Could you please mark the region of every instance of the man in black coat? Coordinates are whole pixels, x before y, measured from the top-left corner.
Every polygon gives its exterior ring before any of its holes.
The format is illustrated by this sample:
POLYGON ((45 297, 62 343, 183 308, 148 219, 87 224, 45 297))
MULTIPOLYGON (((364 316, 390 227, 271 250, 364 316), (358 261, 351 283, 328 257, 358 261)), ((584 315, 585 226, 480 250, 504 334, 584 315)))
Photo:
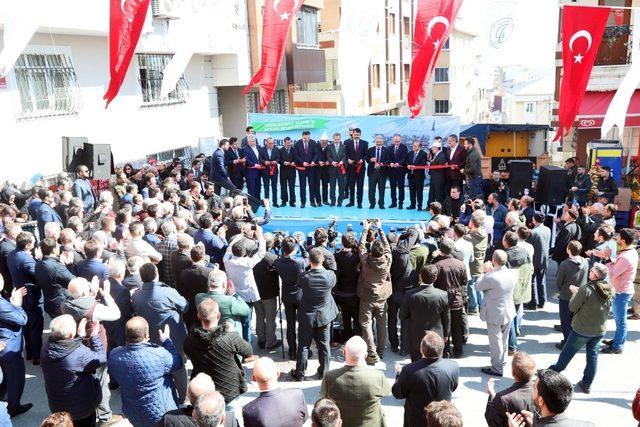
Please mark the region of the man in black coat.
POLYGON ((360 139, 361 130, 358 128, 353 129, 352 138, 345 142, 348 166, 347 171, 347 184, 349 195, 349 203, 345 206, 352 207, 357 200, 358 209, 362 207, 364 179, 366 166, 368 146, 368 142, 360 139), (356 195, 356 186, 357 188, 357 198, 356 195))
MULTIPOLYGON (((193 243, 189 237, 185 235, 178 235, 177 240, 178 250, 174 251, 170 256, 171 267, 175 278, 176 276, 176 283, 178 282, 181 272, 186 269, 192 267, 193 263, 190 254, 190 250, 193 243)), ((228 231, 226 236, 229 237, 228 231)))
MULTIPOLYGON (((428 207, 432 202, 436 201, 442 204, 446 196, 445 191, 447 176, 447 169, 435 169, 429 170, 430 182, 429 193, 427 205, 428 207)), ((431 158, 430 161, 430 166, 442 166, 446 164, 446 157, 445 153, 442 149, 442 143, 440 138, 436 138, 430 149, 431 158)))
POLYGON ((425 426, 425 414, 424 409, 430 402, 444 400, 451 401, 452 393, 458 388, 459 366, 455 361, 442 358, 444 343, 443 339, 436 332, 428 331, 422 340, 420 346, 422 358, 401 368, 396 363, 396 381, 392 388, 392 394, 398 399, 405 399, 404 410, 404 427, 425 426))
POLYGON ((200 245, 195 245, 190 251, 190 255, 192 262, 191 267, 185 269, 180 272, 176 282, 176 289, 187 301, 189 305, 183 317, 188 330, 193 325, 198 325, 197 308, 195 301, 196 294, 205 293, 209 290, 208 276, 214 270, 206 265, 205 256, 206 255, 204 246, 200 245))
POLYGON ((403 298, 399 313, 401 320, 407 320, 411 359, 413 363, 421 358, 420 346, 426 330, 435 332, 446 341, 450 334, 450 315, 448 297, 446 292, 433 286, 438 274, 438 270, 436 266, 429 264, 423 267, 420 272, 420 286, 407 291, 403 298))
POLYGON ((368 149, 367 156, 368 165, 367 169, 368 181, 368 196, 370 205, 368 209, 373 209, 376 204, 376 186, 378 194, 378 207, 385 210, 384 201, 384 196, 386 187, 387 167, 389 161, 387 149, 383 145, 384 141, 381 135, 376 135, 374 142, 374 146, 368 149))
POLYGON ((329 192, 330 172, 331 168, 328 155, 329 151, 328 136, 323 132, 318 145, 318 158, 319 162, 318 173, 318 195, 321 199, 321 204, 329 205, 329 192))
POLYGON ((448 136, 448 145, 446 152, 447 164, 454 167, 447 169, 447 191, 449 191, 451 187, 456 186, 463 188, 464 174, 461 172, 464 168, 466 156, 466 152, 459 142, 457 135, 453 134, 448 136))
POLYGON ((329 172, 330 188, 329 192, 330 206, 336 206, 341 207, 343 201, 346 197, 345 187, 346 171, 347 166, 346 147, 341 141, 341 135, 338 133, 333 133, 333 143, 329 144, 327 151, 327 159, 329 166, 329 172), (338 189, 338 195, 336 200, 336 186, 338 189))
POLYGON ((415 209, 422 210, 424 187, 425 173, 425 169, 414 169, 418 166, 426 166, 427 162, 427 154, 422 149, 421 142, 417 140, 413 142, 412 148, 412 152, 407 154, 406 161, 408 173, 410 200, 410 206, 406 209, 415 209))
POLYGON ((239 147, 238 139, 235 136, 229 139, 230 148, 225 153, 225 164, 227 169, 227 173, 231 181, 238 189, 242 190, 244 185, 244 165, 245 161, 242 156, 242 152, 239 147))
POLYGON ((272 234, 265 235, 266 247, 266 253, 263 259, 259 263, 254 266, 253 271, 254 276, 260 296, 260 300, 254 303, 254 307, 256 314, 256 334, 258 338, 258 347, 263 348, 272 349, 281 345, 282 341, 277 339, 276 334, 276 326, 277 298, 280 293, 279 278, 274 266, 278 258, 273 252, 274 239, 272 234))
POLYGON ((280 152, 278 148, 276 148, 273 138, 266 138, 265 146, 259 148, 259 163, 265 167, 261 172, 264 190, 264 198, 269 199, 270 193, 271 191, 272 199, 272 205, 278 208, 277 197, 278 167, 280 159, 280 152))
POLYGON ((613 203, 616 195, 618 195, 618 186, 616 181, 612 176, 611 168, 607 166, 602 166, 599 175, 599 182, 598 180, 596 195, 599 201, 602 199, 606 199, 606 203, 613 203))
POLYGON ((211 165, 209 175, 210 179, 214 182, 214 194, 221 195, 221 189, 224 188, 230 191, 238 189, 237 188, 230 179, 227 173, 226 160, 226 153, 229 148, 229 140, 223 138, 218 142, 218 147, 214 152, 211 158, 211 165))
POLYGON ((486 391, 489 396, 485 412, 485 419, 489 427, 503 427, 508 424, 506 413, 514 413, 519 414, 524 410, 531 412, 536 412, 532 396, 536 366, 535 362, 531 356, 524 352, 517 352, 512 359, 512 374, 515 382, 509 387, 497 393, 495 392, 494 377, 488 380, 486 391))
POLYGON ((36 282, 42 290, 44 301, 44 310, 52 319, 63 314, 60 308, 61 305, 70 295, 67 289, 69 282, 76 277, 67 269, 65 265, 59 258, 59 250, 55 241, 47 238, 41 241, 40 246, 42 254, 42 260, 36 262, 35 271, 36 282))
POLYGON ((305 207, 307 200, 307 185, 309 189, 309 199, 312 207, 316 207, 316 201, 320 199, 317 189, 317 167, 319 159, 319 154, 316 141, 310 138, 310 131, 303 131, 301 139, 297 141, 294 147, 294 155, 297 168, 304 168, 304 170, 298 169, 300 193, 301 207, 305 207))
POLYGON ((298 335, 299 345, 297 351, 296 369, 290 373, 297 382, 304 379, 307 365, 308 351, 312 340, 315 341, 318 352, 318 357, 320 365, 317 372, 317 376, 321 379, 326 371, 330 370, 330 329, 331 323, 339 313, 331 292, 336 283, 335 274, 321 266, 325 260, 319 248, 313 248, 309 252, 310 269, 299 276, 297 284, 302 293, 298 315, 299 328, 298 335))
POLYGON ((360 262, 359 255, 357 251, 357 244, 355 236, 353 232, 347 232, 342 235, 342 250, 335 254, 335 259, 337 268, 336 275, 336 285, 333 291, 334 298, 340 309, 344 331, 343 340, 345 342, 354 335, 361 335, 361 327, 359 321, 359 299, 357 295, 357 288, 360 271, 360 262))
POLYGON ((405 177, 406 171, 405 167, 406 163, 406 157, 408 153, 407 147, 402 141, 402 137, 398 134, 393 135, 393 144, 389 149, 389 166, 388 175, 390 183, 391 198, 392 204, 388 207, 393 208, 397 207, 402 210, 405 196, 405 177))
POLYGON ((284 146, 279 149, 280 165, 280 186, 282 206, 286 206, 288 202, 290 207, 295 207, 296 200, 295 189, 295 182, 296 174, 294 150, 292 146, 292 142, 290 137, 284 137, 284 146))
POLYGON ((15 239, 22 230, 19 224, 15 223, 5 225, 5 237, 0 242, 0 273, 4 280, 4 285, 3 294, 8 297, 13 289, 13 282, 8 268, 7 261, 8 256, 16 247, 15 239))
POLYGON ((562 215, 561 219, 564 221, 564 225, 560 230, 556 238, 551 258, 559 264, 569 257, 568 256, 566 249, 571 240, 581 240, 582 233, 580 228, 576 221, 578 217, 578 212, 573 209, 567 209, 562 215))

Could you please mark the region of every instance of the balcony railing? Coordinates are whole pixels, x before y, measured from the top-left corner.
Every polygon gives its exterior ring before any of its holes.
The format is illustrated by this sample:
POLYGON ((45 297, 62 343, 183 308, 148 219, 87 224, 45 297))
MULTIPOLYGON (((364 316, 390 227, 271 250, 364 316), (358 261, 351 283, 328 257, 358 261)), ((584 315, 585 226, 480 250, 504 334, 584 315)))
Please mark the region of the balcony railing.
POLYGON ((622 65, 631 63, 632 40, 630 36, 633 30, 633 25, 615 25, 613 26, 607 26, 604 32, 603 38, 600 44, 597 57, 595 63, 596 66, 611 65, 622 65))

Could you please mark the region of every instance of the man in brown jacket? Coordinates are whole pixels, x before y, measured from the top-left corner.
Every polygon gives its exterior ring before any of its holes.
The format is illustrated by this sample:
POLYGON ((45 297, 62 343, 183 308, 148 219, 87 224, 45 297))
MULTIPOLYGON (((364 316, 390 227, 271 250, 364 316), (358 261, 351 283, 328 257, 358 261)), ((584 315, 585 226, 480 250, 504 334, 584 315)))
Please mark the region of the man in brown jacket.
POLYGON ((392 257, 389 243, 386 236, 382 231, 380 220, 376 221, 379 240, 372 241, 369 252, 366 246, 368 232, 372 225, 366 219, 363 223, 363 230, 359 245, 359 252, 361 267, 357 290, 357 294, 360 299, 359 321, 361 325, 363 338, 367 343, 368 352, 367 363, 372 366, 382 358, 387 337, 385 325, 387 325, 387 313, 386 300, 391 296, 392 290, 390 271, 392 257), (376 322, 377 338, 377 348, 374 338, 372 324, 374 318, 376 322))
POLYGON ((438 275, 434 285, 437 288, 447 292, 448 294, 450 314, 450 332, 451 340, 445 343, 445 355, 449 354, 456 358, 462 357, 463 353, 464 329, 463 319, 464 301, 466 297, 467 274, 465 264, 461 261, 453 257, 454 247, 454 242, 448 239, 444 239, 440 244, 439 249, 439 256, 434 260, 434 264, 438 269, 438 275), (453 341, 453 352, 450 351, 451 341, 453 341))

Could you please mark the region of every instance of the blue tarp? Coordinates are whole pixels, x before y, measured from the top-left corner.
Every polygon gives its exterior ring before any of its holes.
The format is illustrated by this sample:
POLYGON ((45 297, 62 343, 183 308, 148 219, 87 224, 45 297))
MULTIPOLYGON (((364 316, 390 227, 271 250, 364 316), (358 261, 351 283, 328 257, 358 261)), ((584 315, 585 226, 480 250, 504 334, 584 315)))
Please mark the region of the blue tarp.
POLYGON ((470 125, 461 125, 460 137, 473 137, 477 139, 483 154, 486 153, 486 142, 490 133, 495 132, 511 132, 534 131, 550 129, 550 127, 545 125, 521 124, 474 124, 470 125))

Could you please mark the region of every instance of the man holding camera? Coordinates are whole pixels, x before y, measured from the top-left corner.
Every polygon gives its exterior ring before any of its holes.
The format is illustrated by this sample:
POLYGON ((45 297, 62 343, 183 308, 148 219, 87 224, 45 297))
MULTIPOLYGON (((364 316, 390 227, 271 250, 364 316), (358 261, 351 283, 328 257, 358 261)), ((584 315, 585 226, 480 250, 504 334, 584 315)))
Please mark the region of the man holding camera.
POLYGON ((360 306, 359 319, 362 329, 363 337, 367 343, 368 351, 367 361, 368 365, 374 365, 382 358, 387 337, 385 325, 387 325, 387 308, 386 301, 392 294, 391 276, 390 272, 392 260, 390 246, 386 236, 381 230, 381 220, 375 220, 373 224, 365 219, 362 223, 363 230, 359 245, 359 253, 361 265, 361 271, 358 284, 357 294, 360 299, 360 306), (367 238, 372 225, 376 226, 379 239, 372 242, 368 251, 367 246, 367 238), (374 338, 372 324, 374 318, 377 326, 377 346, 374 338))

